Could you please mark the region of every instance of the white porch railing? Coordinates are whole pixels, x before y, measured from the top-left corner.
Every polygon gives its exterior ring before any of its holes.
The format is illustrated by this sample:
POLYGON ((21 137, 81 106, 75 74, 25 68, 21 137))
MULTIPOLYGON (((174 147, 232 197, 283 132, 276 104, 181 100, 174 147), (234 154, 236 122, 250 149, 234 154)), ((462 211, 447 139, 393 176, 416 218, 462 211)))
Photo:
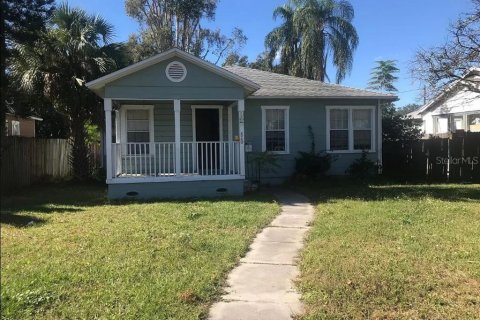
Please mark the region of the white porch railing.
POLYGON ((233 141, 225 142, 180 142, 180 170, 176 170, 176 146, 174 142, 170 142, 162 143, 158 142, 150 143, 112 143, 112 167, 113 171, 112 178, 117 179, 128 177, 160 177, 174 177, 178 175, 176 172, 180 172, 180 176, 217 176, 240 175, 240 146, 239 142, 233 141))

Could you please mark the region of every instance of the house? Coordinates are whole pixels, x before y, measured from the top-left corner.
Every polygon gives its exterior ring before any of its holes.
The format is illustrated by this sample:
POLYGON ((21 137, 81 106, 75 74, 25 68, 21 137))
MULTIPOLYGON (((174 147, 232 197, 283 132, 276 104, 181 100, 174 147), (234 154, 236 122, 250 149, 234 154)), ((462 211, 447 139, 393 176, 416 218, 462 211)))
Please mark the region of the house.
POLYGON ((36 121, 43 121, 43 119, 39 117, 33 116, 23 116, 17 115, 12 111, 5 113, 5 124, 6 136, 18 136, 30 138, 34 138, 36 135, 36 121))
MULTIPOLYGON (((422 120, 422 129, 426 137, 433 135, 440 135, 458 131, 463 131, 480 132, 480 92, 475 92, 470 89, 466 85, 462 85, 462 79, 456 81, 444 90, 432 100, 423 106, 407 115, 413 118, 422 120)), ((480 69, 475 68, 470 70, 463 78, 470 77, 476 77, 473 79, 479 78, 480 69)))
POLYGON ((110 198, 136 197, 140 198, 163 197, 202 197, 222 194, 239 195, 243 193, 246 176, 246 153, 268 151, 277 155, 279 168, 265 175, 265 181, 278 183, 293 175, 298 152, 311 150, 307 126, 312 126, 318 150, 326 150, 337 155, 330 174, 343 174, 352 161, 360 156, 362 150, 367 150, 371 159, 381 163, 382 148, 381 107, 384 101, 396 100, 395 96, 241 67, 221 68, 177 49, 176 48, 87 83, 87 87, 103 98, 106 124, 106 161, 108 192, 110 198))

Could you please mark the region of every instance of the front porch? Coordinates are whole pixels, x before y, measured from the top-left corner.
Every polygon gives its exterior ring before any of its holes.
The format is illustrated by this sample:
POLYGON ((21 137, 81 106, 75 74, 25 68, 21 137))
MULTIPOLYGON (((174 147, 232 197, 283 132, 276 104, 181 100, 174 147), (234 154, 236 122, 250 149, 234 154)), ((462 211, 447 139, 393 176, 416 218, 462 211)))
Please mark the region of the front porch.
POLYGON ((106 127, 106 136, 105 140, 107 180, 107 184, 125 184, 173 182, 229 180, 244 180, 245 174, 244 126, 243 120, 244 100, 182 100, 178 99, 168 100, 133 100, 104 98, 104 104, 106 127))

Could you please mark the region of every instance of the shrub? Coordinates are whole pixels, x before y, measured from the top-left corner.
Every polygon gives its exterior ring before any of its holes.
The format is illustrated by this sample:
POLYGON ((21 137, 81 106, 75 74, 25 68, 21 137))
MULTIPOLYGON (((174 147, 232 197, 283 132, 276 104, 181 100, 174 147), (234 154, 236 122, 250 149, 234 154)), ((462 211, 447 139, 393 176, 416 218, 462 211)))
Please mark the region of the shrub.
POLYGON ((308 152, 303 152, 299 151, 300 157, 296 158, 296 172, 297 176, 302 177, 309 179, 316 179, 319 177, 324 176, 326 172, 330 169, 331 163, 331 157, 329 154, 325 154, 308 152))
POLYGON ((353 161, 346 171, 347 174, 352 178, 359 180, 364 180, 376 174, 378 166, 375 162, 368 158, 368 152, 363 151, 361 157, 353 161))
POLYGON ((253 170, 256 175, 256 181, 261 182, 262 178, 262 173, 276 172, 275 169, 280 167, 277 161, 277 157, 271 152, 266 151, 264 152, 257 152, 249 154, 248 162, 253 165, 253 170))
POLYGON ((315 143, 313 131, 310 125, 308 127, 308 133, 311 141, 311 145, 310 152, 305 152, 299 151, 300 157, 295 159, 296 161, 296 177, 304 179, 316 179, 321 176, 324 176, 326 172, 330 169, 332 159, 330 155, 325 153, 319 153, 315 152, 315 143))

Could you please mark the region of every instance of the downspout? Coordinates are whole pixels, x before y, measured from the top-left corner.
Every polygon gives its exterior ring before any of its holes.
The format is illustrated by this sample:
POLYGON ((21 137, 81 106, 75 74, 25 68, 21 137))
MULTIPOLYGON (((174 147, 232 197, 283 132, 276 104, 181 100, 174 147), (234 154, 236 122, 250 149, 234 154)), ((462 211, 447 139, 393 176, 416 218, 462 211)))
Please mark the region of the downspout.
POLYGON ((381 101, 382 100, 378 99, 377 114, 377 156, 378 170, 378 174, 382 174, 383 170, 383 142, 382 121, 382 112, 381 101))

